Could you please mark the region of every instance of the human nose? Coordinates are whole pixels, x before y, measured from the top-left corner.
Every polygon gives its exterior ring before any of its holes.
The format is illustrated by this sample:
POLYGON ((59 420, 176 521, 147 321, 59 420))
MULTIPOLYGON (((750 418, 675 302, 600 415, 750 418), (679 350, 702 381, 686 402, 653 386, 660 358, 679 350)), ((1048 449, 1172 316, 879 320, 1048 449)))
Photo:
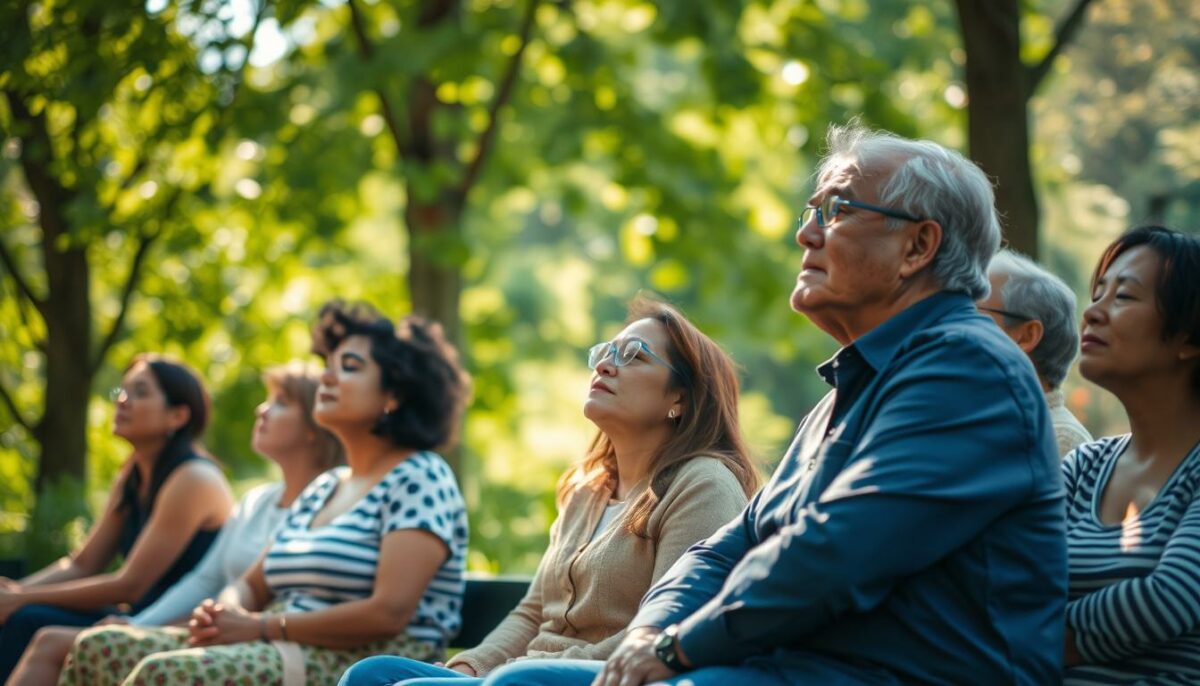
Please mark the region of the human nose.
POLYGON ((261 418, 265 416, 269 408, 269 403, 265 401, 258 404, 255 408, 255 415, 257 418, 261 418))
POLYGON ((595 371, 602 376, 615 376, 617 373, 617 367, 615 363, 616 355, 615 351, 610 349, 596 365, 595 371))
POLYGON ((1086 325, 1090 324, 1093 325, 1102 323, 1107 317, 1107 312, 1105 306, 1105 299, 1101 297, 1093 301, 1083 312, 1083 323, 1086 325))
POLYGON ((817 221, 817 212, 808 213, 807 221, 802 219, 799 223, 795 238, 798 245, 803 248, 808 249, 815 249, 820 248, 823 244, 824 235, 822 230, 817 221))
POLYGON ((320 384, 323 386, 333 386, 336 382, 336 374, 333 366, 327 366, 322 372, 320 376, 320 384))

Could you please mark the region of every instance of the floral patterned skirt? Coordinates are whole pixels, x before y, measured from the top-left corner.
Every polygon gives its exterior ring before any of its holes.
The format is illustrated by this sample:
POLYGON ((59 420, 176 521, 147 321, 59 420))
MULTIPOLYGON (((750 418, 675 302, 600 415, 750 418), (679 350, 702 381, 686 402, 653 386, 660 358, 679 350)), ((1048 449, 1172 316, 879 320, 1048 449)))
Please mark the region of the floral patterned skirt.
POLYGON ((201 648, 187 647, 187 629, 171 627, 138 627, 113 625, 89 628, 79 635, 60 675, 58 686, 160 686, 182 684, 193 686, 279 686, 336 684, 343 672, 357 661, 378 654, 398 655, 424 661, 442 659, 441 651, 429 644, 405 638, 377 642, 349 650, 337 650, 280 642, 251 642, 201 648), (297 657, 298 665, 284 666, 289 654, 297 657))

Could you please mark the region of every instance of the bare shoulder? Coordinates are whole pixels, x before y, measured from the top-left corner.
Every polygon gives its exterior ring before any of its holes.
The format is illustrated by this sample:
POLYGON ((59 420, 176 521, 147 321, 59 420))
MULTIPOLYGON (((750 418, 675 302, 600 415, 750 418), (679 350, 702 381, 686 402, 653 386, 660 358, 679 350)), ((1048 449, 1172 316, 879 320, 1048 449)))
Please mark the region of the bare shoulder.
POLYGON ((161 494, 176 497, 184 497, 193 500, 201 496, 207 499, 219 494, 232 501, 232 493, 225 476, 218 465, 207 459, 192 459, 178 466, 163 483, 161 494))

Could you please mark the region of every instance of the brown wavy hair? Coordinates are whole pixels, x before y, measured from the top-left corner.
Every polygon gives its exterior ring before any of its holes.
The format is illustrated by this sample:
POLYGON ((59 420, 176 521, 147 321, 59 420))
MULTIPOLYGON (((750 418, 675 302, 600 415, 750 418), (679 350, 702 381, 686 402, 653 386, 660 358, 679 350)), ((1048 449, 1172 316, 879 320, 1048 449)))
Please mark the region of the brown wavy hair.
MULTIPOLYGON (((692 458, 706 456, 718 459, 734 474, 748 498, 758 489, 761 477, 752 462, 740 429, 738 407, 739 383, 734 362, 719 346, 690 323, 679 310, 665 302, 641 294, 630 303, 627 324, 646 318, 659 322, 667 330, 669 346, 660 353, 677 369, 670 374, 669 389, 682 391, 684 410, 675 421, 675 431, 652 458, 649 477, 649 486, 629 507, 624 519, 626 530, 645 539, 650 515, 682 465, 692 458)), ((557 494, 560 505, 579 487, 612 487, 617 481, 617 462, 613 446, 603 431, 597 431, 584 460, 567 471, 559 481, 557 494)))

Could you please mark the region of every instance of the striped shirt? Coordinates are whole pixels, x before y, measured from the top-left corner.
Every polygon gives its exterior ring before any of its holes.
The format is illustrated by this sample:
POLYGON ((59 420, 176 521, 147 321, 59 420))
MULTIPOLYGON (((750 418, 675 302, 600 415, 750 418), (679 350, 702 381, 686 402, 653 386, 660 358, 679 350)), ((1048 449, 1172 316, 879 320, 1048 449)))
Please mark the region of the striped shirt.
POLYGON ((406 631, 408 637, 444 647, 460 629, 468 530, 465 505, 452 471, 440 456, 428 451, 415 454, 397 465, 354 506, 325 525, 312 529, 310 524, 349 471, 349 467, 339 467, 316 478, 293 505, 267 553, 264 563, 264 576, 277 602, 283 603, 283 611, 308 612, 370 596, 374 588, 381 541, 386 534, 402 529, 421 529, 433 533, 446 544, 449 554, 420 600, 406 631))
POLYGON ((1100 499, 1117 460, 1129 444, 1129 434, 1086 443, 1068 455, 1063 466, 1068 495, 1069 595, 1066 624, 1074 632, 1077 647, 1084 664, 1066 671, 1066 684, 1167 683, 1200 683, 1200 445, 1193 448, 1146 507, 1138 515, 1119 524, 1105 524, 1098 517, 1100 499))

